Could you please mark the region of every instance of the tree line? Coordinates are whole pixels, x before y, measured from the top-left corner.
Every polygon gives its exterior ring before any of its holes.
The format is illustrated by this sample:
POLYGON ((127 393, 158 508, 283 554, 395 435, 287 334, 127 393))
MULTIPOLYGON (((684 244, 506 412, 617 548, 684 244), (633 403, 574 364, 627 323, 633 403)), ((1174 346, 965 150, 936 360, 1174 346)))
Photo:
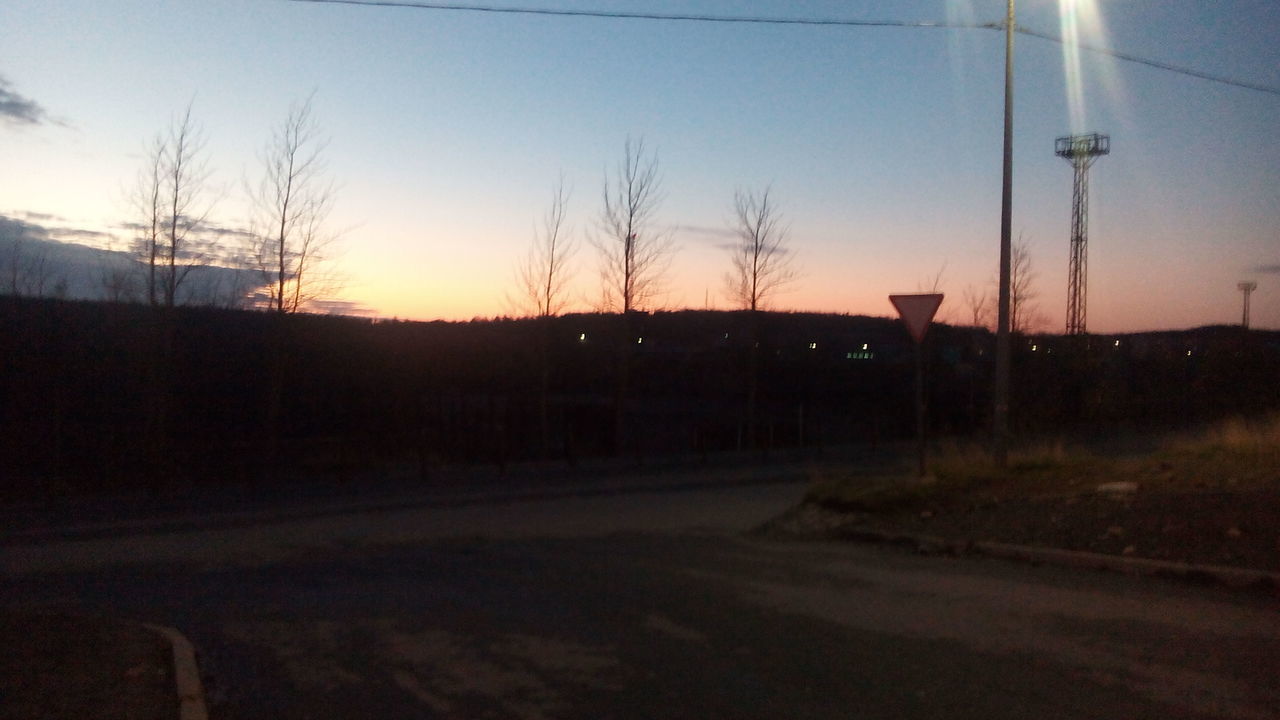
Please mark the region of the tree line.
MULTIPOLYGON (((476 464, 494 472, 529 462, 558 475, 591 458, 609 457, 626 464, 737 451, 747 458, 889 442, 913 436, 913 345, 900 322, 884 318, 768 312, 683 311, 636 314, 633 326, 645 339, 633 349, 625 414, 625 446, 616 447, 618 314, 567 314, 541 319, 420 323, 179 306, 164 367, 157 367, 157 314, 145 304, 0 297, 0 461, 3 498, 65 498, 65 492, 147 488, 160 492, 194 483, 270 488, 295 483, 378 480, 393 477, 416 483, 448 482, 450 468, 476 464), (758 373, 754 417, 748 415, 751 372, 758 373)), ((1019 436, 1113 434, 1126 429, 1167 428, 1280 409, 1280 333, 1209 327, 1203 330, 1093 339, 1091 348, 1059 335, 1016 342, 1011 417, 1019 436)), ((934 436, 983 438, 989 421, 992 337, 986 330, 937 324, 926 339, 929 425, 934 436)))

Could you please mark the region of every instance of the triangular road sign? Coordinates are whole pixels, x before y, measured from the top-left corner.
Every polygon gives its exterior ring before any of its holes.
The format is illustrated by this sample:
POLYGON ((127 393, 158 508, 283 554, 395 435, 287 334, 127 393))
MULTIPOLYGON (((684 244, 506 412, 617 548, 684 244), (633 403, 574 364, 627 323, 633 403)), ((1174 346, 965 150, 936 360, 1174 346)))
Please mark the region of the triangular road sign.
POLYGON ((922 342, 929 325, 942 302, 944 295, 940 293, 908 294, 890 295, 889 299, 897 310, 914 340, 917 344, 922 342))

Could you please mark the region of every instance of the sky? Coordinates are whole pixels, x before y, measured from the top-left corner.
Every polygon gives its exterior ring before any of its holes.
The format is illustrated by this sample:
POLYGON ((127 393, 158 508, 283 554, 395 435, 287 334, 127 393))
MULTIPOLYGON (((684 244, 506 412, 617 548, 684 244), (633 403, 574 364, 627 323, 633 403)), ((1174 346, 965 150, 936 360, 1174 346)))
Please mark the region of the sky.
MULTIPOLYGON (((891 316, 888 294, 940 288, 948 296, 938 317, 968 323, 965 291, 993 291, 999 250, 1004 34, 988 29, 740 25, 520 15, 263 0, 174 1, 5 0, 0 15, 0 215, 38 222, 62 239, 127 246, 133 216, 127 198, 148 142, 190 104, 206 139, 216 222, 233 228, 247 224, 246 184, 258 182, 262 150, 293 104, 309 96, 325 137, 327 170, 339 190, 329 226, 343 235, 335 265, 346 279, 340 297, 381 316, 408 319, 466 319, 513 314, 514 276, 561 177, 570 192, 568 218, 575 254, 572 310, 590 310, 601 296, 597 256, 588 239, 598 232, 602 184, 621 159, 626 139, 642 139, 657 157, 663 199, 656 218, 675 238, 676 250, 657 309, 732 307, 723 289, 734 191, 770 189, 784 219, 799 279, 769 303, 775 309, 891 316)), ((1111 135, 1111 152, 1090 170, 1087 328, 1103 334, 1240 322, 1240 281, 1253 280, 1252 326, 1280 330, 1280 96, 1178 74, 1020 34, 1015 48, 1013 232, 1029 245, 1042 331, 1061 332, 1066 320, 1072 168, 1052 153, 1056 136, 1095 131, 1111 135)), ((1280 89, 1280 4, 1270 0, 1018 0, 1020 26, 1213 75, 1280 89)), ((490 0, 487 5, 860 20, 1000 22, 1006 5, 1001 0, 801 1, 490 0)))

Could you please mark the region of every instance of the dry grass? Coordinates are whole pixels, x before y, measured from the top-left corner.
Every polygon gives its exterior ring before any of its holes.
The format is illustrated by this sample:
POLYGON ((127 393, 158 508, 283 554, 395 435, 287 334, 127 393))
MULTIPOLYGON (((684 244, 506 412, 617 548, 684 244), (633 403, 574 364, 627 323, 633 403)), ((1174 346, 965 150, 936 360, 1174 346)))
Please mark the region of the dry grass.
POLYGON ((1176 453, 1234 453, 1264 457, 1276 455, 1280 450, 1280 413, 1264 419, 1253 421, 1236 418, 1221 423, 1195 436, 1176 438, 1167 443, 1167 450, 1176 453))
POLYGON ((997 467, 986 448, 976 444, 950 444, 942 446, 930 461, 931 476, 922 482, 907 468, 897 472, 867 474, 821 468, 811 471, 812 482, 807 500, 832 509, 869 513, 893 513, 974 495, 1041 497, 1094 493, 1100 484, 1123 480, 1137 482, 1145 491, 1228 490, 1280 486, 1280 414, 1261 421, 1230 420, 1194 434, 1171 438, 1155 453, 1106 458, 1058 440, 1012 450, 1007 467, 997 467))

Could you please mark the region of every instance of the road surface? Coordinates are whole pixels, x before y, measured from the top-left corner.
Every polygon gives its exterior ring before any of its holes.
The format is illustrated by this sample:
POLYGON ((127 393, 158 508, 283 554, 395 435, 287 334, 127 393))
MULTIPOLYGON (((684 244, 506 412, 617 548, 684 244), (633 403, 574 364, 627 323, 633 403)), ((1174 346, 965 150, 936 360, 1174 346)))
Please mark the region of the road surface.
POLYGON ((402 508, 167 532, 104 534, 88 539, 0 546, 5 606, 107 613, 181 628, 199 649, 216 718, 960 718, 1275 718, 1280 704, 1280 607, 1268 598, 1136 578, 966 558, 923 557, 892 549, 855 545, 766 542, 741 534, 799 498, 801 485, 779 484, 433 507, 402 508))

